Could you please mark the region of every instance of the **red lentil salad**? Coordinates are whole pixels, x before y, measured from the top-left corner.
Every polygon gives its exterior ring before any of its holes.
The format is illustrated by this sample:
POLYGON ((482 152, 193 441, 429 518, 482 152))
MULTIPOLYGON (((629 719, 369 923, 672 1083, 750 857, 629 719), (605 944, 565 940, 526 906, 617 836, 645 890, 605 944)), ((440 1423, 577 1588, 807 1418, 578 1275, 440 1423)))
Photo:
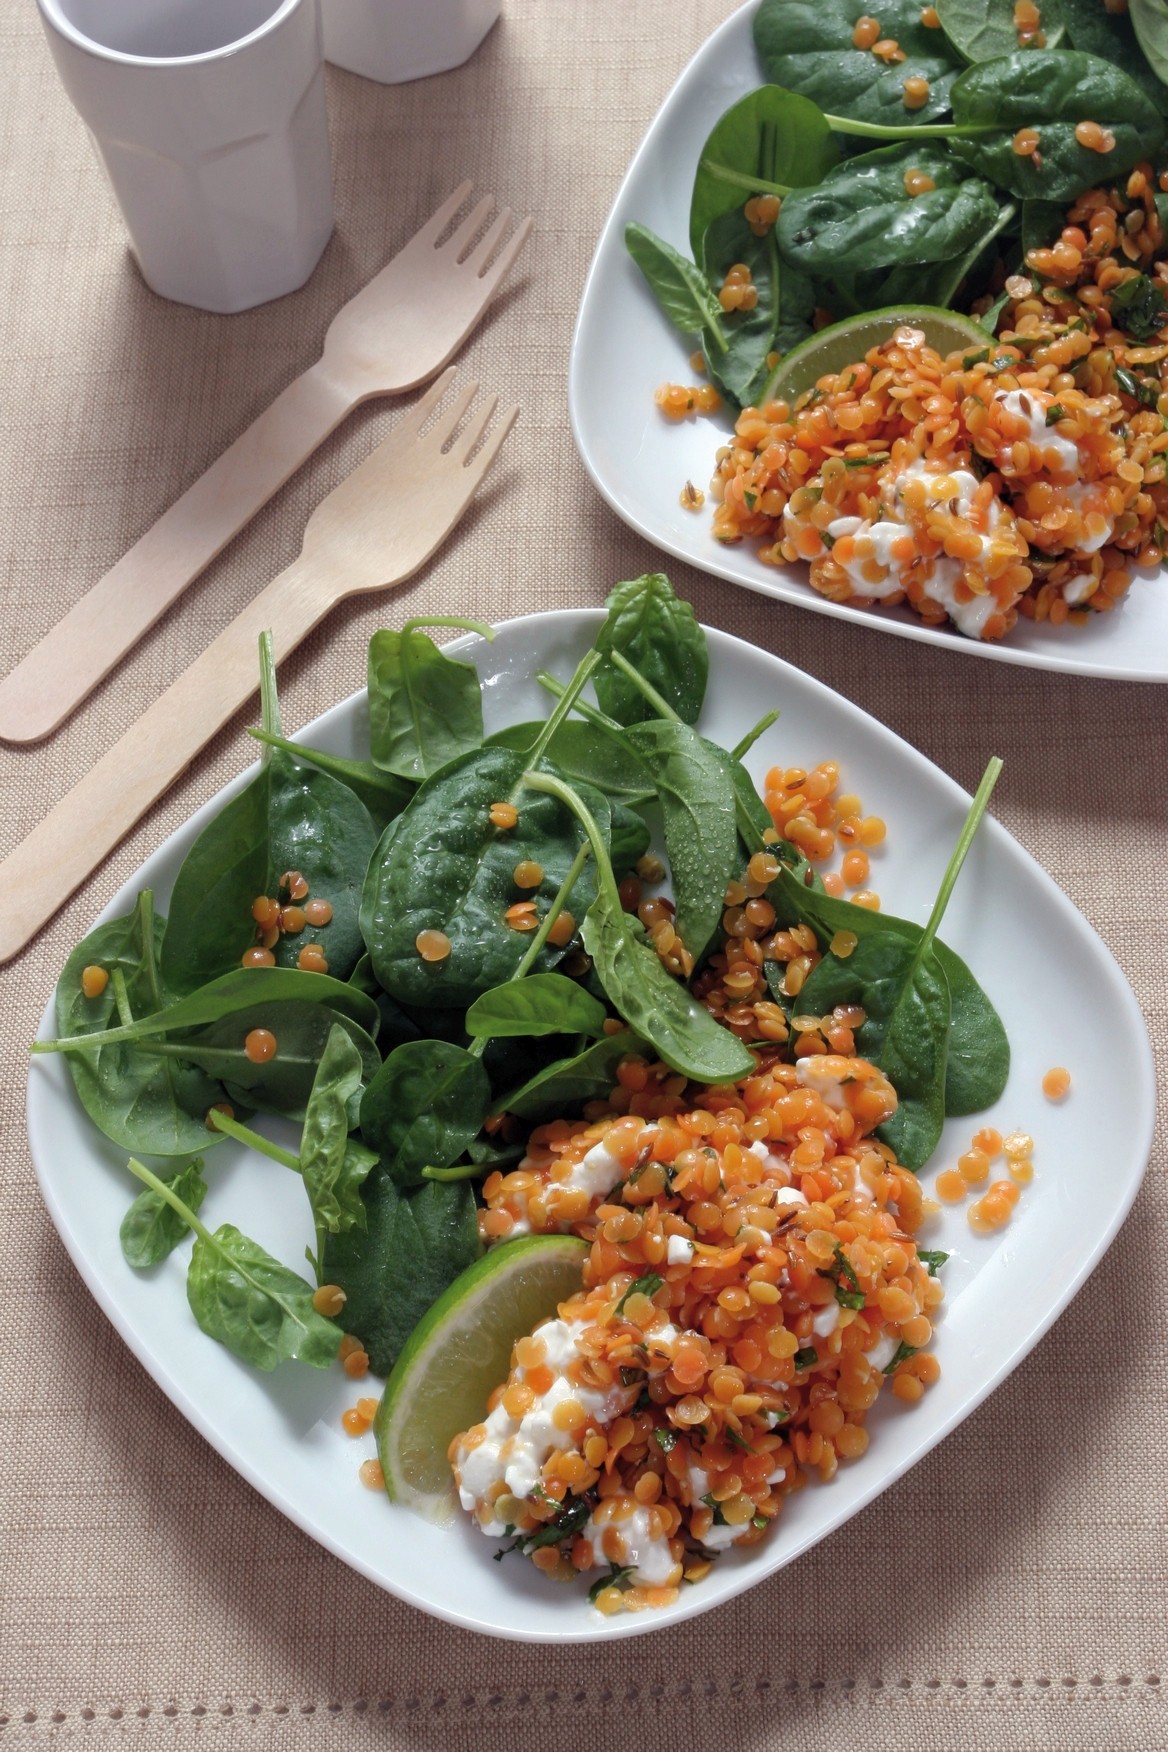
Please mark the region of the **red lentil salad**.
MULTIPOLYGON (((511 1372, 449 1454, 463 1502, 487 1533, 559 1578, 594 1571, 592 1597, 604 1613, 668 1602, 731 1545, 762 1540, 790 1492, 865 1453, 867 1413, 882 1389, 911 1405, 941 1373, 930 1349, 945 1256, 915 1239, 931 1208, 915 1175, 934 1153, 945 1118, 988 1108, 1005 1088, 1010 1047, 992 1002, 937 929, 1001 763, 991 762, 924 927, 885 914, 869 881, 886 825, 845 790, 836 764, 771 768, 760 793, 742 762, 774 711, 728 752, 694 730, 707 687, 705 634, 659 573, 617 585, 598 637, 547 717, 484 737, 479 679, 414 624, 373 636, 369 658, 370 759, 347 759, 287 741, 281 731, 269 639, 261 641, 260 773, 201 831, 179 868, 166 920, 144 892, 130 915, 99 926, 71 954, 57 987, 58 1038, 33 1050, 64 1053, 82 1106, 143 1184, 120 1229, 127 1264, 148 1269, 190 1240, 187 1300, 201 1330, 261 1370, 289 1360, 386 1376, 424 1312, 482 1252, 526 1233, 574 1233, 590 1243, 581 1291, 515 1346, 511 1372), (200 1220, 210 1150, 229 1136, 301 1176, 316 1234, 306 1278, 226 1222, 212 1232, 200 1220), (280 1114, 301 1124, 299 1149, 282 1148, 247 1123, 253 1113, 280 1114), (650 847, 648 808, 661 810, 664 859, 650 847)), ((1023 1147, 985 1132, 959 1166, 964 1198, 1002 1153, 1019 1165, 969 1208, 981 1233, 1005 1223, 1026 1177, 1023 1147)), ((343 1415, 351 1435, 370 1428, 372 1396, 343 1415)))
MULTIPOLYGON (((1157 12, 1145 1, 1075 0, 1044 18, 1041 0, 949 0, 922 8, 897 0, 866 13, 860 0, 762 0, 753 24, 761 71, 773 82, 743 97, 715 126, 698 161, 691 207, 692 262, 640 225, 628 226, 626 243, 667 315, 701 345, 690 361, 705 381, 662 384, 656 401, 668 419, 730 411, 734 436, 717 448, 710 490, 717 539, 752 542, 762 565, 808 564, 810 585, 833 602, 906 606, 926 621, 981 640, 1006 638, 1020 617, 1072 628, 1120 605, 1137 568, 1161 568, 1168 543, 1168 159, 1164 154, 1168 62, 1157 12), (795 347, 866 310, 950 307, 974 317, 986 339, 940 355, 910 316, 841 364, 784 392, 785 358, 795 347)), ((686 481, 680 502, 697 512, 706 495, 686 481)))

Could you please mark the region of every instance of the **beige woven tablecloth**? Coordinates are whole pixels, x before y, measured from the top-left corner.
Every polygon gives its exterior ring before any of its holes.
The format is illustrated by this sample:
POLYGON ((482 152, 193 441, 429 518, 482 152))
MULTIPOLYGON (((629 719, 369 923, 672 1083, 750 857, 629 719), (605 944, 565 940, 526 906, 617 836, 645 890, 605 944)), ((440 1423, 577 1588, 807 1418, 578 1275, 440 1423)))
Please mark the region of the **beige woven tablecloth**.
MULTIPOLYGON (((4 1742, 427 1748, 645 1747, 1144 1748, 1168 1746, 1165 1614, 1168 1607, 1168 1191, 1161 1145, 1128 1224, 1082 1293, 1010 1381, 903 1481, 809 1555, 712 1616, 604 1649, 518 1647, 435 1623, 359 1578, 281 1517, 196 1436, 122 1344, 83 1287, 40 1202, 24 1129, 26 1047, 68 949, 147 853, 250 758, 240 717, 3 977, 6 1009, 0 1174, 0 1719, 4 1742)), ((655 554, 602 504, 575 454, 566 419, 566 363, 573 320, 594 241, 628 160, 680 68, 731 8, 721 0, 507 0, 503 21, 460 72, 395 89, 330 72, 338 231, 306 289, 261 311, 220 319, 157 300, 135 274, 109 193, 53 72, 32 0, 0 0, 0 588, 0 667, 6 670, 319 349, 328 317, 465 174, 536 217, 539 229, 508 292, 465 353, 466 368, 522 403, 523 419, 491 490, 433 564, 388 610, 369 600, 344 607, 282 667, 282 705, 294 727, 362 683, 365 639, 387 613, 460 610, 485 618, 600 602, 613 581, 653 567, 655 554)), ((1168 1045, 1165 692, 975 661, 772 603, 674 564, 671 575, 705 620, 772 649, 857 700, 971 789, 990 745, 1010 756, 993 808, 1103 935, 1136 990, 1162 1060, 1168 1045)), ((391 415, 370 406, 345 426, 59 733, 39 746, 0 750, 3 847, 13 845, 296 549, 308 510, 364 453, 391 415)))

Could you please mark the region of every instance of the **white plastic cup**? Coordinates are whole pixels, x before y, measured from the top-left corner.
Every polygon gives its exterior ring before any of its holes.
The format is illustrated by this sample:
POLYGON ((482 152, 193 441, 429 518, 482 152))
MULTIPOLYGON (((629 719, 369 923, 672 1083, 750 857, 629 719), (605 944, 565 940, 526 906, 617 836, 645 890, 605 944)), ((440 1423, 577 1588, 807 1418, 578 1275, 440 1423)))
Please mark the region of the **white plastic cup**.
POLYGON ((472 55, 500 14, 502 0, 322 0, 325 57, 330 63, 382 83, 400 83, 447 71, 463 64, 472 55))
POLYGON ((50 47, 65 89, 88 128, 117 200, 142 274, 151 289, 168 298, 214 312, 238 312, 292 291, 307 281, 332 231, 333 209, 318 0, 38 0, 50 47))

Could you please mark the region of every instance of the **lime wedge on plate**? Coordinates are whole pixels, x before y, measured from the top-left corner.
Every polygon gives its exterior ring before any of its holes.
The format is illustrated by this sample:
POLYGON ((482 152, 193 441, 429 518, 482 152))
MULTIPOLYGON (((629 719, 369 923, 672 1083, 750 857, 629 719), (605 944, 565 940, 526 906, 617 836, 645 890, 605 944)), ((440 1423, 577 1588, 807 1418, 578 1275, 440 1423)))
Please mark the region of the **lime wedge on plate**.
POLYGON ((792 403, 826 374, 836 374, 863 360, 869 348, 886 342, 898 327, 909 326, 924 332, 926 343, 943 357, 958 349, 983 349, 991 345, 993 338, 974 321, 946 308, 904 305, 867 312, 826 327, 791 349, 779 362, 767 388, 767 399, 792 403))
POLYGON ((557 1306, 580 1290, 588 1243, 571 1236, 529 1236, 495 1247, 456 1279, 416 1326, 389 1377, 373 1424, 388 1495, 431 1521, 448 1518, 453 1508, 453 1488, 447 1450, 454 1436, 483 1418, 489 1392, 507 1378, 513 1344, 545 1319, 555 1317, 557 1306))

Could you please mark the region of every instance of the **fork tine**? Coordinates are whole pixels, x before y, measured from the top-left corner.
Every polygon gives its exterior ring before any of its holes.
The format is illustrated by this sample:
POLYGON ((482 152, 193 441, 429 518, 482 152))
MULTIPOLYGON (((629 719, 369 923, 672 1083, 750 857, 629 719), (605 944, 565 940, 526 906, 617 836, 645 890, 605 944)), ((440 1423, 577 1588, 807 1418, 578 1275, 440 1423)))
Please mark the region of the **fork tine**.
POLYGON ((489 298, 507 274, 523 248, 533 229, 533 220, 528 216, 521 223, 493 263, 485 265, 485 257, 490 252, 486 250, 473 252, 484 261, 484 265, 478 268, 478 277, 483 287, 485 296, 489 298))
POLYGON ((447 367, 435 380, 426 392, 402 417, 394 429, 395 434, 400 432, 403 437, 414 437, 424 424, 435 406, 441 401, 456 375, 454 367, 447 367))
POLYGON ((448 409, 443 408, 440 420, 431 431, 426 434, 425 442, 430 443, 440 449, 449 441, 463 416, 472 403, 478 391, 479 386, 477 381, 472 381, 462 389, 448 409))
POLYGON ((511 405, 502 412, 490 434, 476 454, 464 466, 473 473, 476 484, 483 478, 516 422, 519 412, 519 405, 511 405))
POLYGON ((464 428, 458 435, 448 454, 456 460, 465 460, 490 422, 498 403, 498 394, 488 393, 484 401, 477 407, 464 428))
POLYGON ((494 196, 489 194, 482 197, 452 233, 444 248, 453 248, 457 258, 461 261, 464 244, 473 241, 475 234, 482 223, 488 218, 495 208, 494 196))
POLYGON ((511 207, 506 207, 499 213, 481 239, 463 259, 460 264, 477 272, 488 260, 497 244, 510 225, 513 216, 511 207))
POLYGON ((473 188, 473 180, 465 179, 420 229, 411 241, 414 244, 426 243, 434 246, 450 221, 462 206, 473 188))

